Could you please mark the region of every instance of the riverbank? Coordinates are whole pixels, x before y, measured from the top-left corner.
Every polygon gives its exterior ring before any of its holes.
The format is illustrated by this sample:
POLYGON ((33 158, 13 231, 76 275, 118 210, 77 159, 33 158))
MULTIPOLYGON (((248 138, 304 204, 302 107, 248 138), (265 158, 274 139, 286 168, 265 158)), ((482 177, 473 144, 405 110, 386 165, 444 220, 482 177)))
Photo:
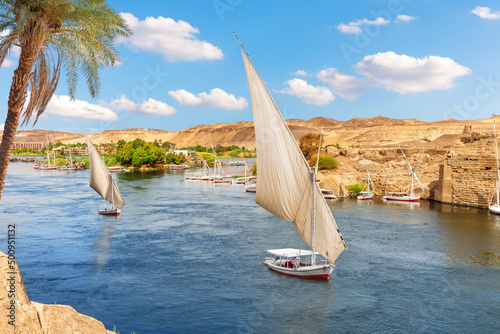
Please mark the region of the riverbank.
MULTIPOLYGON (((1 317, 5 318, 0 321, 0 333, 10 334, 21 333, 70 333, 93 334, 112 334, 113 332, 106 330, 102 322, 88 316, 78 313, 73 307, 66 305, 48 305, 31 301, 28 297, 22 275, 17 263, 13 261, 4 253, 0 251, 0 307, 3 311, 1 317)), ((15 258, 15 255, 10 255, 11 258, 15 258)), ((9 253, 15 254, 15 251, 9 253)))

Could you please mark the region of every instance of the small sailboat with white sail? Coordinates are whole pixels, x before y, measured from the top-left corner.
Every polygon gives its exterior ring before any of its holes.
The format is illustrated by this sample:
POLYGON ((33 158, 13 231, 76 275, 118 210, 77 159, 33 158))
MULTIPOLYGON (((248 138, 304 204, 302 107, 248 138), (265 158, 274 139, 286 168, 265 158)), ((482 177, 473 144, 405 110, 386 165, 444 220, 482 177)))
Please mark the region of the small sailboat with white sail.
POLYGON ((88 148, 90 170, 89 177, 89 186, 93 189, 104 199, 110 203, 109 205, 100 206, 103 208, 98 210, 98 213, 102 215, 120 215, 121 209, 125 204, 124 200, 115 183, 112 176, 104 162, 100 158, 99 154, 90 140, 88 136, 86 137, 88 148))
POLYGON ((256 193, 256 203, 277 217, 285 221, 292 222, 302 239, 300 249, 294 249, 288 248, 267 250, 271 256, 263 264, 272 270, 285 275, 307 278, 329 278, 334 268, 334 263, 337 258, 347 247, 337 227, 336 223, 316 181, 316 174, 317 168, 311 168, 306 160, 265 84, 255 68, 244 48, 240 43, 251 99, 254 120, 257 156, 257 182, 259 186, 256 193), (311 250, 302 249, 302 240, 310 246, 311 250))
POLYGON ((493 113, 494 131, 494 142, 496 158, 497 170, 497 178, 494 192, 490 201, 489 210, 490 212, 495 214, 500 215, 500 169, 498 149, 496 130, 495 116, 493 113))
POLYGON ((411 202, 419 202, 420 196, 415 195, 414 190, 414 180, 416 180, 420 186, 423 192, 424 189, 413 169, 406 156, 393 134, 391 133, 395 141, 403 155, 409 167, 411 174, 411 184, 409 193, 405 192, 389 192, 388 195, 382 197, 382 199, 388 201, 411 202))

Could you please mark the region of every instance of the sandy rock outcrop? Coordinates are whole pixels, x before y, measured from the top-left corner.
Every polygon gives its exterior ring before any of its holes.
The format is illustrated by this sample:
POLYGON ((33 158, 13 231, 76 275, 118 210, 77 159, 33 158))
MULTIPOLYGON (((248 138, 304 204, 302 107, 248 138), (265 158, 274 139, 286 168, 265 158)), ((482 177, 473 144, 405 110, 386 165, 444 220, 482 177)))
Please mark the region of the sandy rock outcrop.
POLYGON ((34 158, 35 157, 19 158, 15 157, 11 157, 10 160, 10 162, 18 162, 35 163, 39 163, 38 159, 34 158))
POLYGON ((16 263, 12 262, 5 253, 0 252, 0 308, 5 311, 0 315, 2 319, 0 322, 0 333, 5 334, 43 334, 47 333, 56 334, 111 334, 112 332, 106 330, 102 322, 90 317, 81 314, 74 310, 71 306, 61 305, 47 305, 30 301, 27 295, 21 273, 16 263))

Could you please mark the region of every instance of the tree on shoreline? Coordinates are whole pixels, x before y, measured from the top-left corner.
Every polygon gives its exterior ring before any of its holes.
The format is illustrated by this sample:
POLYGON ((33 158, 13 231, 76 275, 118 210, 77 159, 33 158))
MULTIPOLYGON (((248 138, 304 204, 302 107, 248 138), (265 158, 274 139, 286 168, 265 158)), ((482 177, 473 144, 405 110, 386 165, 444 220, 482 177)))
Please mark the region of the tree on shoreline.
POLYGON ((66 71, 70 97, 74 99, 79 70, 84 74, 91 96, 97 98, 100 87, 99 71, 102 67, 116 64, 119 59, 114 43, 117 37, 128 37, 130 32, 123 18, 103 0, 0 0, 0 67, 14 47, 20 47, 19 64, 13 76, 8 103, 8 110, 0 150, 0 202, 5 180, 11 149, 22 113, 23 119, 22 125, 29 123, 33 114, 35 118, 34 125, 46 108, 57 86, 62 68, 66 71))

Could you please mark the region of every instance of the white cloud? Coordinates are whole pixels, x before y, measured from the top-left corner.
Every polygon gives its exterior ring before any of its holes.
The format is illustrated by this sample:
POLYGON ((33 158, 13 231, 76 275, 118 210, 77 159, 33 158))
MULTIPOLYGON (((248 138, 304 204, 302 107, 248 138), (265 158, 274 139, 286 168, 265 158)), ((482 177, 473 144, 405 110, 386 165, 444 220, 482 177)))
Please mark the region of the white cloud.
MULTIPOLYGON (((10 49, 10 53, 16 58, 18 58, 20 55, 20 50, 21 50, 19 46, 15 46, 15 45, 10 49)), ((6 29, 2 31, 0 31, 0 38, 6 36, 10 33, 11 30, 10 29, 6 29)), ((5 60, 4 63, 2 66, 7 67, 9 67, 13 65, 12 61, 8 61, 11 62, 9 65, 5 65, 5 60)))
POLYGON ((298 70, 295 72, 291 73, 291 75, 298 76, 308 76, 307 72, 303 70, 298 70))
POLYGON ((165 18, 161 16, 157 18, 149 17, 141 21, 131 13, 120 13, 134 33, 130 40, 121 39, 117 42, 127 44, 133 47, 144 51, 161 53, 166 61, 185 61, 215 59, 220 59, 224 56, 221 50, 217 47, 205 41, 199 40, 195 35, 200 33, 199 29, 192 26, 187 22, 181 20, 177 21, 170 18, 165 18))
POLYGON ((117 114, 108 108, 99 105, 93 104, 80 100, 76 100, 72 101, 69 96, 63 95, 54 95, 48 105, 44 114, 51 114, 69 117, 75 117, 89 119, 107 120, 112 121, 118 120, 117 114))
POLYGON ((181 104, 194 106, 204 108, 222 108, 226 110, 241 110, 249 106, 245 98, 241 97, 236 98, 234 95, 230 94, 219 88, 214 88, 209 93, 203 92, 195 95, 183 89, 168 92, 168 94, 181 104))
POLYGON ((11 60, 7 59, 4 59, 3 63, 2 63, 1 67, 3 67, 7 68, 15 65, 15 62, 11 60))
POLYGON ((494 20, 500 18, 500 11, 492 11, 492 9, 485 7, 476 6, 476 8, 470 12, 484 19, 494 20))
POLYGON ((342 73, 338 70, 334 68, 329 68, 319 72, 317 76, 318 80, 325 83, 329 84, 331 90, 340 96, 348 100, 353 100, 359 96, 364 90, 367 83, 364 78, 357 78, 353 76, 346 75, 342 73))
POLYGON ((414 20, 418 18, 418 17, 406 15, 405 14, 401 14, 396 16, 395 22, 409 22, 414 20))
POLYGON ((354 67, 358 73, 364 76, 370 85, 383 87, 387 90, 392 90, 401 94, 419 92, 423 92, 438 89, 448 89, 455 86, 454 79, 471 73, 470 69, 460 65, 450 58, 446 57, 430 56, 422 58, 416 58, 405 55, 399 55, 393 52, 387 52, 366 56, 358 63, 354 67))
POLYGON ((173 114, 178 111, 171 106, 163 102, 155 100, 151 98, 141 103, 136 103, 128 98, 124 95, 122 95, 108 103, 101 101, 100 103, 102 106, 110 108, 114 110, 126 110, 132 112, 137 112, 142 114, 158 116, 164 116, 173 114))
POLYGON ((4 131, 4 124, 0 124, 0 131, 4 131))
POLYGON ((155 100, 151 98, 148 99, 140 104, 139 103, 138 111, 145 114, 152 115, 169 115, 173 114, 178 111, 177 110, 171 106, 163 102, 155 100))
POLYGON ((309 84, 304 80, 296 78, 289 80, 285 83, 290 87, 285 88, 282 92, 283 93, 299 97, 299 98, 309 104, 324 105, 328 104, 335 100, 334 94, 326 87, 314 86, 309 84))
POLYGON ((351 22, 350 21, 347 25, 341 22, 337 27, 337 29, 344 33, 346 33, 357 34, 362 32, 361 26, 366 25, 384 25, 389 23, 390 21, 387 20, 381 17, 379 17, 373 21, 369 21, 368 19, 359 20, 351 22))

